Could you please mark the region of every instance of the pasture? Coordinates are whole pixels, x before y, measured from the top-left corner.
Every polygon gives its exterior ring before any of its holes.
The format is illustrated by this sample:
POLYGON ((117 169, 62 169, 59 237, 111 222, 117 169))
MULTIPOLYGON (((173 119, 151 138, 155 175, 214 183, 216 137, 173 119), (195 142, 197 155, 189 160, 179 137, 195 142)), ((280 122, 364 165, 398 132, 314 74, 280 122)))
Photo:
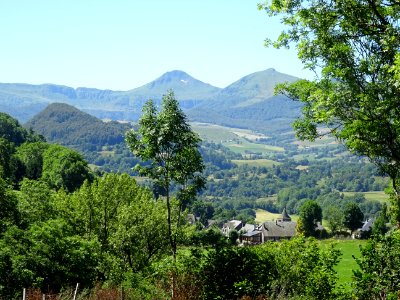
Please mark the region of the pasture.
POLYGON ((366 240, 358 240, 350 239, 340 240, 331 239, 327 240, 322 240, 321 243, 322 246, 326 246, 334 242, 336 248, 342 252, 339 263, 335 268, 337 272, 338 278, 338 284, 343 286, 348 291, 351 287, 352 278, 353 274, 353 270, 357 270, 358 266, 353 256, 357 258, 360 257, 360 246, 366 245, 366 240))
POLYGON ((195 122, 190 124, 194 131, 200 135, 203 140, 216 143, 220 143, 232 150, 232 151, 243 154, 252 153, 259 153, 264 154, 272 152, 283 152, 285 148, 272 145, 258 143, 258 139, 267 139, 268 136, 250 130, 237 128, 233 128, 212 124, 195 122))
POLYGON ((244 165, 259 167, 264 167, 269 168, 275 165, 279 165, 282 163, 267 159, 256 159, 252 160, 248 159, 250 160, 232 160, 232 162, 239 166, 244 165))
MULTIPOLYGON (((273 213, 266 210, 261 209, 257 209, 255 210, 256 214, 255 222, 258 223, 262 223, 268 221, 276 220, 276 219, 281 217, 282 216, 281 213, 273 213)), ((290 215, 290 216, 292 219, 292 221, 297 221, 298 219, 298 215, 290 215)))
MULTIPOLYGON (((377 201, 383 203, 388 202, 389 198, 389 196, 383 191, 371 191, 369 192, 360 192, 366 197, 364 198, 368 201, 377 201)), ((343 194, 348 196, 352 196, 356 193, 354 192, 343 192, 343 194)))

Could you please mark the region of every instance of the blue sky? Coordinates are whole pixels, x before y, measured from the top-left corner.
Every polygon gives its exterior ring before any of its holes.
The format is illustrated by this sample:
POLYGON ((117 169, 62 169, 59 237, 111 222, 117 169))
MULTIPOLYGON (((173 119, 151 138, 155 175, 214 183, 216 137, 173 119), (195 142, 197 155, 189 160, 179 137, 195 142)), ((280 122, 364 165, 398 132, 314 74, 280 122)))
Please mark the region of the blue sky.
POLYGON ((224 87, 244 76, 254 72, 270 68, 292 75, 305 78, 311 78, 311 74, 303 70, 294 50, 277 50, 264 47, 264 38, 276 36, 281 28, 279 22, 268 18, 265 12, 257 10, 257 0, 154 0, 150 1, 140 0, 15 0, 0 2, 0 35, 1 39, 0 64, 0 82, 13 82, 37 84, 52 83, 76 87, 84 86, 102 89, 127 90, 141 86, 172 70, 182 70, 200 80, 219 87, 224 87))

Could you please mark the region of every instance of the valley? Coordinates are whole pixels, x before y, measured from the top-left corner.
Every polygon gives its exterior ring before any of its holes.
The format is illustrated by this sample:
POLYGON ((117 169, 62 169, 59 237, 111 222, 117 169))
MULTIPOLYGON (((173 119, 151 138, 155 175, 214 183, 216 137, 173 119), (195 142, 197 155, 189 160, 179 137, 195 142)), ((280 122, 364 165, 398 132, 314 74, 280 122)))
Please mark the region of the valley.
MULTIPOLYGON (((352 155, 330 136, 324 136, 314 142, 297 141, 290 124, 300 113, 300 106, 280 97, 275 97, 267 85, 255 90, 253 80, 266 75, 275 75, 273 69, 240 80, 228 88, 220 90, 208 86, 205 94, 198 91, 196 95, 203 98, 192 99, 186 90, 177 90, 188 98, 180 102, 188 116, 190 128, 200 136, 199 150, 204 162, 205 185, 184 213, 194 216, 196 225, 185 229, 186 241, 181 242, 178 256, 184 256, 188 249, 208 249, 210 244, 236 245, 237 239, 221 236, 221 228, 231 220, 238 220, 244 224, 259 226, 269 222, 275 224, 282 216, 283 209, 289 213, 292 221, 299 223, 302 217, 302 207, 311 201, 320 207, 324 238, 341 233, 349 234, 343 223, 335 229, 335 212, 342 214, 350 204, 356 205, 365 219, 378 218, 389 202, 384 190, 389 186, 389 179, 381 174, 366 158, 352 155), (265 93, 266 100, 253 92, 265 93), (247 89, 254 95, 246 94, 247 89)), ((34 214, 56 203, 52 210, 60 213, 83 214, 97 210, 112 198, 117 212, 120 199, 130 199, 124 191, 134 194, 148 192, 140 201, 151 201, 139 204, 151 210, 146 220, 142 206, 126 202, 124 208, 132 211, 121 210, 112 222, 116 234, 127 234, 119 225, 130 226, 132 216, 143 218, 152 227, 165 223, 163 202, 152 200, 163 196, 163 190, 147 177, 143 177, 132 168, 136 165, 147 166, 148 162, 143 162, 132 154, 125 142, 126 132, 139 126, 136 119, 141 113, 139 106, 133 109, 125 107, 126 101, 135 105, 143 104, 146 97, 159 88, 178 82, 188 84, 191 79, 181 72, 171 72, 139 90, 147 95, 132 102, 125 92, 100 91, 54 87, 26 87, 41 97, 36 107, 46 106, 26 121, 22 130, 27 137, 27 145, 11 150, 10 163, 0 162, 9 173, 8 181, 13 182, 16 196, 21 204, 21 210, 32 224, 36 224, 34 214), (36 212, 29 209, 29 195, 35 197, 35 206, 36 212), (50 101, 55 93, 62 94, 62 103, 50 101), (71 168, 60 177, 59 171, 67 166, 71 168), (41 198, 52 200, 41 205, 41 198), (110 190, 123 196, 107 194, 110 190), (68 162, 67 157, 73 157, 74 162, 68 162), (92 201, 104 201, 93 206, 92 201), (24 172, 31 177, 22 179, 24 172), (74 202, 76 207, 71 207, 69 202, 74 202), (30 162, 33 152, 35 158, 30 162)), ((344 259, 335 267, 338 274, 338 281, 347 292, 351 290, 348 281, 357 265, 351 256, 360 254, 354 247, 364 242, 346 240, 337 242, 344 259)), ((319 241, 317 246, 310 241, 301 242, 301 237, 289 242, 290 247, 317 247, 328 250, 331 239, 319 241)), ((293 255, 285 252, 286 243, 281 246, 263 245, 276 251, 277 259, 293 255)), ((121 247, 126 244, 134 245, 121 236, 119 240, 110 239, 121 247)), ((98 241, 107 247, 108 240, 98 231, 98 241)), ((28 114, 26 108, 20 107, 20 117, 23 121, 28 114)), ((89 233, 97 227, 88 216, 89 233)), ((152 237, 163 248, 168 246, 159 237, 152 237)), ((136 236, 134 241, 146 242, 146 237, 136 236)), ((12 92, 17 95, 22 87, 18 86, 12 92)), ((79 224, 78 216, 74 216, 72 222, 79 224)), ((194 80, 193 86, 205 86, 194 80)), ((166 255, 158 251, 156 263, 158 258, 166 255)), ((147 229, 129 229, 142 232, 147 229)), ((104 213, 112 217, 112 211, 104 213)), ((137 269, 144 268, 138 262, 137 269)), ((136 253, 134 248, 126 250, 136 253)), ((104 230, 109 226, 104 222, 104 230)), ((235 251, 243 251, 238 246, 235 251)), ((24 97, 30 93, 25 91, 24 97)))

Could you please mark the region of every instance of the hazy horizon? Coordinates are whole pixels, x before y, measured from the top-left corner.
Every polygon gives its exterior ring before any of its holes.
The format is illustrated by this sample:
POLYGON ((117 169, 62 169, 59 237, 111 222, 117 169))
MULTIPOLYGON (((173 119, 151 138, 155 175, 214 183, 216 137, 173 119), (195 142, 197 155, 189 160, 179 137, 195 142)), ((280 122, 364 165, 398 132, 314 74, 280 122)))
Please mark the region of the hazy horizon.
POLYGON ((0 82, 38 84, 52 83, 76 88, 81 87, 116 90, 129 90, 143 85, 172 70, 181 70, 201 81, 222 88, 246 75, 269 68, 273 68, 282 73, 304 78, 311 78, 310 73, 303 70, 294 50, 277 50, 264 47, 264 38, 276 36, 282 27, 276 20, 267 18, 266 13, 257 9, 258 0, 222 0, 218 1, 208 0, 199 2, 171 0, 167 1, 156 0, 151 2, 117 0, 112 2, 88 0, 84 1, 17 0, 0 2, 0 31, 2 38, 2 54, 0 58, 0 82))

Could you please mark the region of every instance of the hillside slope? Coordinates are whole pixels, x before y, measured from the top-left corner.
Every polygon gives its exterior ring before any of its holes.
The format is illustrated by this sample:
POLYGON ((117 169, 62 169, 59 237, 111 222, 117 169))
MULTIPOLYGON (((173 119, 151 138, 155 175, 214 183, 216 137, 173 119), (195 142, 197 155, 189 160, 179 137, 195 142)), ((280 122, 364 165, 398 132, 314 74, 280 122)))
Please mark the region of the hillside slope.
POLYGON ((36 132, 44 136, 50 142, 73 147, 80 150, 86 151, 101 146, 118 144, 124 141, 124 134, 131 126, 128 124, 122 124, 114 121, 110 122, 103 122, 95 117, 83 112, 72 106, 62 103, 52 103, 44 110, 35 116, 23 126, 27 128, 31 128, 36 132))

